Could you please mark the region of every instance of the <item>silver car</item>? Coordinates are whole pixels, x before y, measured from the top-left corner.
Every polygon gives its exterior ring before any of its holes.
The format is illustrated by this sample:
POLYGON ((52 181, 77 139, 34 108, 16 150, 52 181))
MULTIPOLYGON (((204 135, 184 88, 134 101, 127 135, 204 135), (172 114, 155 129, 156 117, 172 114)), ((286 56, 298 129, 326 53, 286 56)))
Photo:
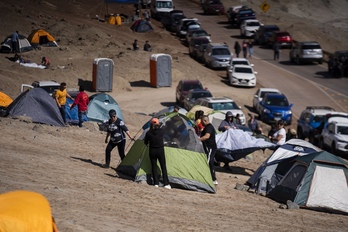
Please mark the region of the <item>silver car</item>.
POLYGON ((290 61, 295 62, 298 64, 300 64, 306 61, 309 62, 317 62, 320 64, 324 63, 323 62, 323 54, 322 49, 319 43, 314 41, 311 41, 307 42, 296 42, 292 47, 290 51, 290 61))
POLYGON ((211 43, 207 45, 207 47, 204 56, 205 65, 211 68, 224 68, 228 67, 233 56, 228 47, 228 45, 224 44, 211 43))

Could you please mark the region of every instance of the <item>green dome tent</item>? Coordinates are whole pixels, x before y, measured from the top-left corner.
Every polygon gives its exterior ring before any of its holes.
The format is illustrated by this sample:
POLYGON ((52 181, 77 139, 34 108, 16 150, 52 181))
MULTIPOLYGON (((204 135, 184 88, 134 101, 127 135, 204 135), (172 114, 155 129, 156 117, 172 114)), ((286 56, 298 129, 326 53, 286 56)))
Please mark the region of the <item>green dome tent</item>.
MULTIPOLYGON (((159 117, 160 122, 163 123, 164 134, 166 163, 169 180, 172 187, 180 188, 202 192, 215 193, 215 191, 206 156, 203 150, 203 146, 196 135, 193 128, 187 123, 187 119, 181 116, 180 114, 174 112, 159 117)), ((117 168, 116 171, 120 174, 132 179, 136 182, 140 182, 145 181, 150 184, 152 183, 151 174, 151 166, 149 156, 149 148, 144 144, 143 140, 148 129, 145 129, 143 133, 135 142, 124 159, 117 168)))

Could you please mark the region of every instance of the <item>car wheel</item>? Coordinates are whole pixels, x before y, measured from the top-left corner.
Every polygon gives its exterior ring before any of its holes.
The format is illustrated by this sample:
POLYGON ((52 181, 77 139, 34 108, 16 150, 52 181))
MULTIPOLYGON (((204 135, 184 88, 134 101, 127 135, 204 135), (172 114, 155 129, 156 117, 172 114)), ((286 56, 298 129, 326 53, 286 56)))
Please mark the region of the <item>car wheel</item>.
POLYGON ((299 65, 300 65, 301 61, 300 63, 300 59, 297 55, 296 60, 296 64, 299 65))
POLYGON ((298 137, 299 139, 303 139, 304 140, 305 139, 303 133, 302 128, 300 127, 297 128, 298 137))
POLYGON ((331 148, 331 153, 335 155, 336 155, 336 147, 334 142, 333 141, 331 148))

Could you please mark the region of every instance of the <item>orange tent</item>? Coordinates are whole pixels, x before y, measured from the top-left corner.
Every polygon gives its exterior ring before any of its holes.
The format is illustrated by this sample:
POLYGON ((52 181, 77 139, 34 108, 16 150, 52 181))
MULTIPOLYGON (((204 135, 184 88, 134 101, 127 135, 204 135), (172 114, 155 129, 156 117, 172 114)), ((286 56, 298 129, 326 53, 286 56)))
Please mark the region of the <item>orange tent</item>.
POLYGON ((45 30, 41 29, 39 29, 32 31, 32 32, 28 37, 29 42, 30 42, 33 47, 37 47, 38 45, 51 47, 52 46, 57 47, 58 45, 55 40, 53 36, 45 30))
POLYGON ((56 226, 53 218, 51 214, 51 209, 48 200, 42 195, 38 193, 26 191, 16 191, 0 194, 0 232, 14 232, 12 231, 20 232, 59 232, 56 226))
POLYGON ((10 105, 13 101, 9 96, 2 92, 0 92, 0 107, 5 107, 5 108, 9 106, 7 105, 10 105))

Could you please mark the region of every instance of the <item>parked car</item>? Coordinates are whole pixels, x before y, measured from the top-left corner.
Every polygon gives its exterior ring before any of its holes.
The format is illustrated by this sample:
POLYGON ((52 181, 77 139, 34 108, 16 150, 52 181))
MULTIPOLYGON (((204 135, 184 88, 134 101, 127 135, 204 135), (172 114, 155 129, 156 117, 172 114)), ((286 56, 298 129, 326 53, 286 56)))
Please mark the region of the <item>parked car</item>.
POLYGON ((242 37, 253 37, 255 33, 260 27, 262 25, 259 20, 255 19, 248 19, 241 22, 240 29, 240 33, 242 37))
POLYGON ((324 63, 323 62, 323 52, 321 47, 319 43, 315 41, 310 41, 306 42, 296 42, 292 47, 289 53, 289 55, 290 61, 295 62, 299 65, 300 64, 304 62, 317 62, 320 64, 324 63))
POLYGON ((188 91, 186 98, 184 98, 183 102, 183 106, 187 111, 191 110, 191 109, 195 104, 196 100, 203 97, 213 97, 213 96, 209 90, 205 89, 192 89, 188 91))
POLYGON ((328 122, 327 126, 323 128, 320 139, 319 140, 319 146, 323 149, 328 150, 333 154, 342 156, 344 158, 348 158, 348 118, 338 117, 331 117, 328 122))
POLYGON ((268 43, 269 37, 273 35, 271 34, 275 31, 280 31, 280 28, 276 25, 261 25, 257 31, 255 33, 253 38, 254 42, 254 44, 264 45, 268 43))
POLYGON ((203 0, 203 2, 201 4, 202 8, 204 12, 204 14, 218 14, 222 15, 225 14, 225 8, 223 4, 220 0, 203 0))
POLYGON ((268 95, 267 93, 259 104, 259 112, 258 112, 260 120, 266 123, 274 123, 280 120, 282 120, 288 124, 286 125, 290 125, 292 122, 292 113, 291 108, 293 105, 288 102, 288 100, 284 94, 279 94, 269 93, 268 95))
POLYGON ((240 9, 236 15, 234 22, 236 22, 233 24, 236 24, 239 28, 241 24, 244 20, 251 19, 256 19, 255 13, 252 9, 248 8, 250 9, 240 9))
POLYGON ((202 44, 198 47, 198 48, 196 52, 196 56, 195 58, 198 62, 203 63, 205 63, 204 56, 206 49, 208 45, 209 44, 204 44, 206 43, 202 44))
POLYGON ((326 115, 335 112, 335 111, 332 107, 326 106, 307 106, 305 110, 302 111, 299 119, 298 120, 297 132, 298 138, 303 139, 304 139, 308 138, 310 143, 317 145, 317 142, 316 137, 321 134, 321 129, 319 128, 323 127, 323 124, 326 120, 326 115))
POLYGON ((188 24, 193 22, 198 23, 199 23, 199 22, 197 18, 182 18, 179 23, 177 27, 176 34, 179 38, 182 38, 186 36, 187 30, 187 26, 188 24))
POLYGON ((21 92, 23 92, 27 90, 28 89, 37 88, 41 88, 48 92, 51 97, 55 92, 56 91, 60 88, 60 83, 59 83, 55 81, 34 81, 31 85, 27 84, 22 84, 21 87, 21 92))
POLYGON ((193 38, 202 37, 207 38, 210 44, 211 42, 211 38, 210 34, 207 33, 204 29, 200 28, 201 29, 191 30, 187 31, 186 38, 187 44, 189 44, 191 39, 193 38))
POLYGON ((173 10, 161 18, 161 22, 165 29, 171 31, 172 29, 172 24, 174 20, 178 20, 178 18, 184 18, 186 17, 183 12, 184 11, 179 10, 173 10))
POLYGON ((201 105, 212 109, 222 111, 220 112, 226 113, 227 111, 231 111, 235 117, 238 113, 239 114, 242 125, 245 125, 245 116, 240 106, 238 106, 234 100, 230 98, 226 97, 203 97, 205 98, 201 98, 196 101, 195 105, 201 105))
POLYGON ((255 64, 251 64, 248 59, 244 58, 235 58, 231 59, 229 66, 225 69, 227 70, 226 77, 227 78, 229 77, 229 73, 232 72, 233 66, 236 65, 245 65, 253 67, 254 65, 255 64))
POLYGON ((190 89, 204 89, 202 83, 198 80, 180 80, 176 88, 176 104, 180 106, 183 106, 183 101, 186 97, 187 94, 190 89))
POLYGON ((170 31, 172 32, 176 32, 176 31, 181 19, 186 18, 188 18, 185 15, 181 14, 175 14, 171 16, 171 20, 170 31))
POLYGON ((235 86, 254 87, 256 86, 256 80, 257 82, 256 76, 257 72, 255 72, 251 66, 245 65, 233 65, 231 70, 229 73, 228 77, 230 85, 235 86))
POLYGON ((272 34, 272 36, 270 36, 268 41, 268 45, 272 47, 276 40, 280 45, 282 47, 286 47, 291 48, 293 42, 292 37, 289 32, 283 31, 273 31, 272 34))
POLYGON ((205 44, 209 44, 209 39, 205 37, 194 37, 190 40, 189 47, 189 54, 192 58, 196 59, 198 55, 198 50, 200 46, 200 45, 205 44))
POLYGON ((232 54, 226 44, 213 43, 209 43, 211 44, 208 44, 206 50, 204 54, 205 65, 208 67, 213 68, 224 68, 228 67, 230 62, 232 58, 232 54))
POLYGON ((249 7, 245 5, 240 5, 236 6, 233 6, 229 7, 227 11, 226 10, 226 15, 228 19, 228 22, 232 25, 236 24, 235 23, 236 14, 240 11, 238 10, 245 9, 249 9, 249 7))
POLYGON ((272 88, 259 88, 255 93, 253 99, 253 108, 257 111, 255 112, 259 112, 259 104, 262 100, 266 94, 271 93, 281 94, 281 93, 278 89, 272 88))

